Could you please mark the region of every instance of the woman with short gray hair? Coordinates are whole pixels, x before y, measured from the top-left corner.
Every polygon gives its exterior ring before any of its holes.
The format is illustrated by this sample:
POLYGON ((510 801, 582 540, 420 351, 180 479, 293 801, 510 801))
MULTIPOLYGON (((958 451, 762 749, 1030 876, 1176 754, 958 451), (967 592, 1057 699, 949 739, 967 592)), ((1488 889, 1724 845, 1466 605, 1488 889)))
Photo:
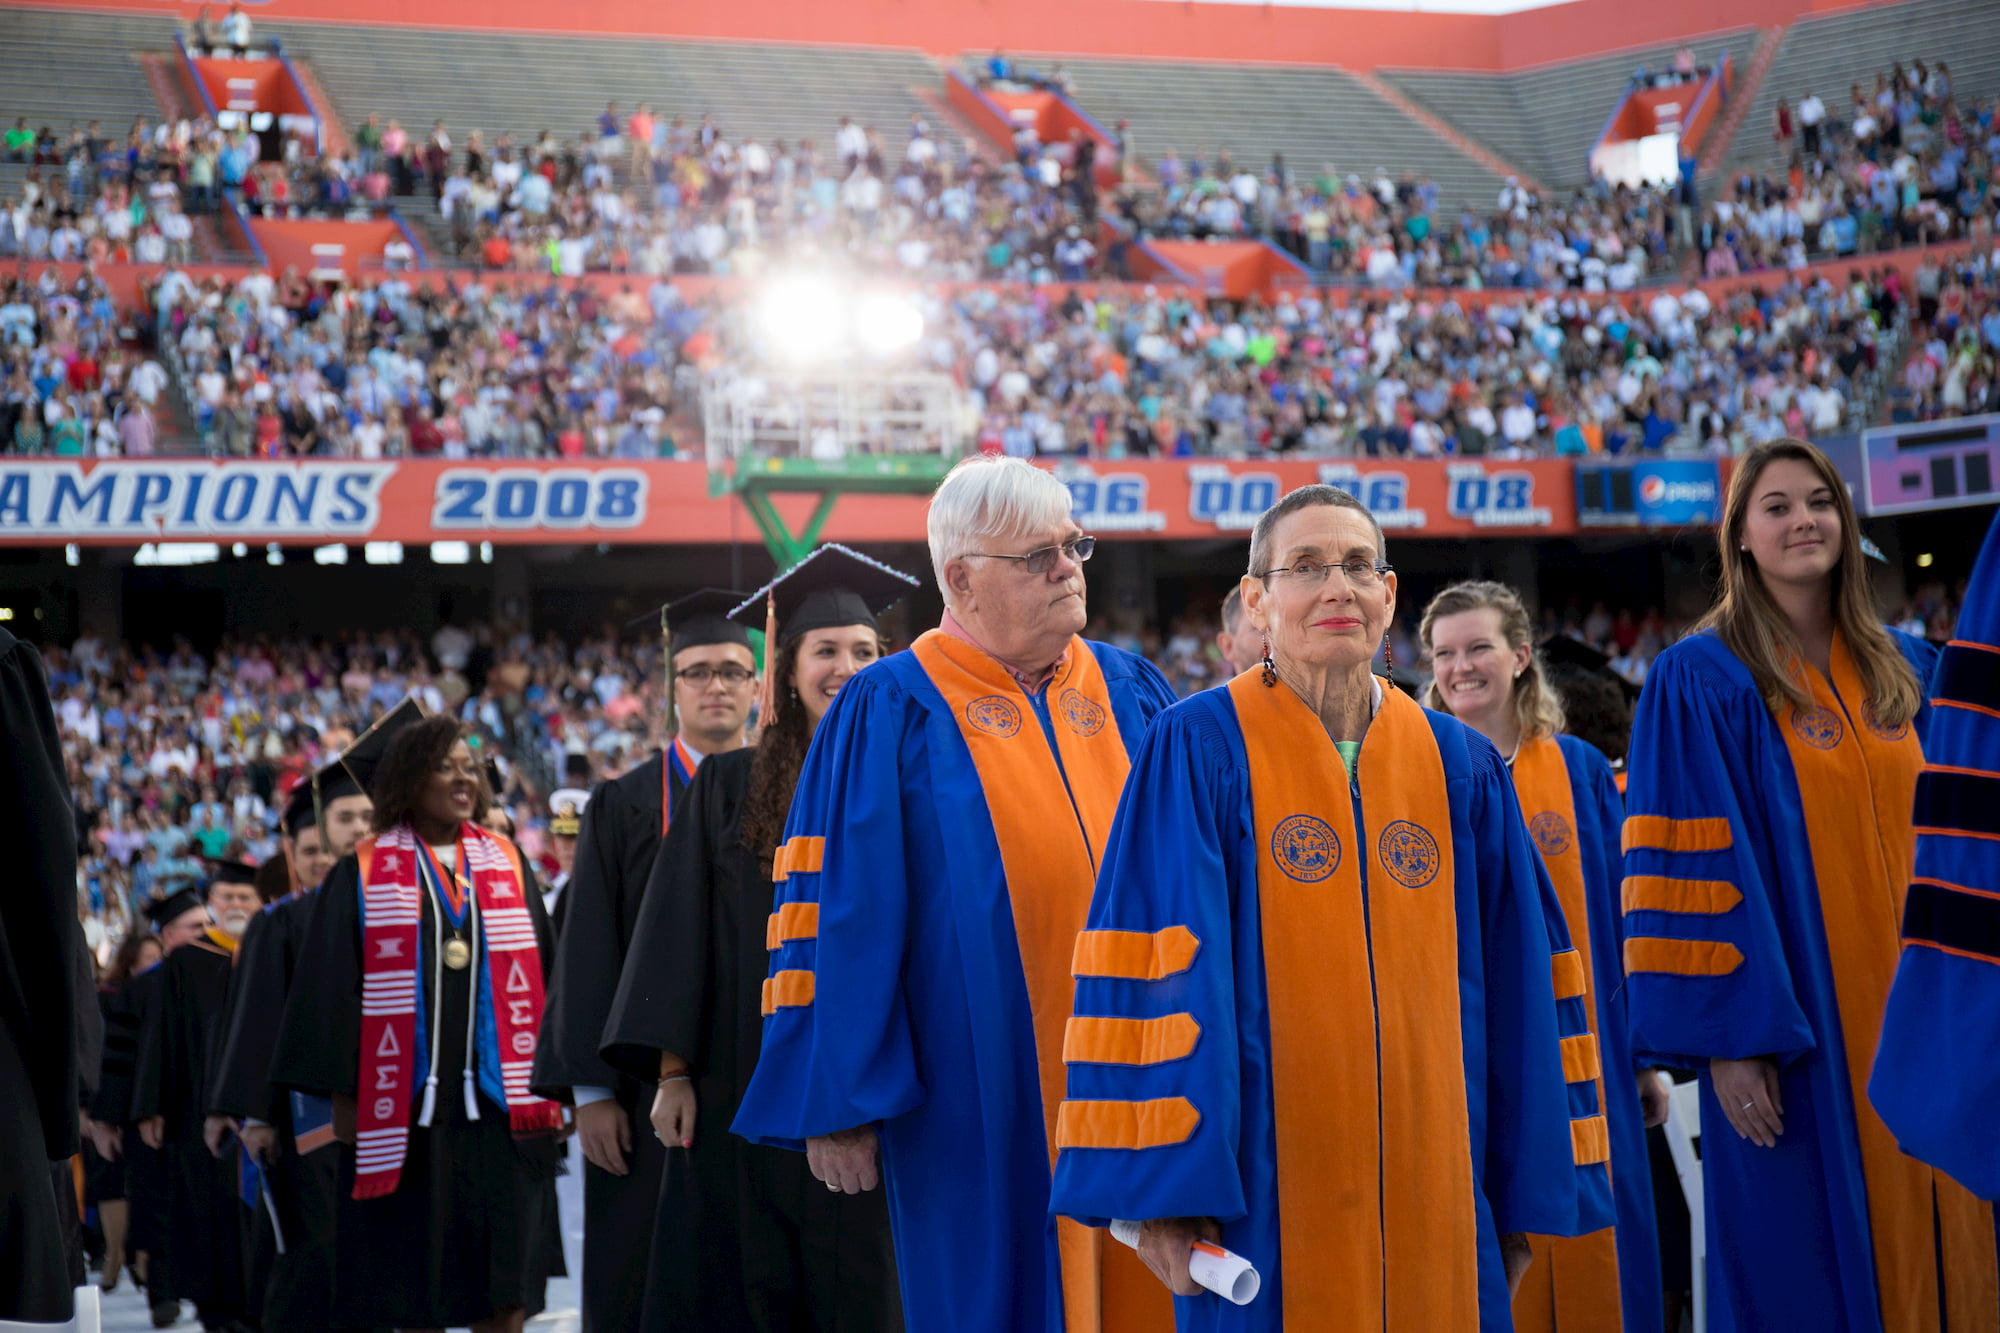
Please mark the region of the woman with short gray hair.
POLYGON ((1257 522, 1240 591, 1262 667, 1168 709, 1135 759, 1074 960, 1074 1018, 1052 1210, 1081 1222, 1140 1221, 1139 1256, 1174 1293, 1209 1305, 1203 1326, 1264 1330, 1509 1328, 1509 1292, 1526 1268, 1526 1233, 1570 1235, 1610 1223, 1610 1192, 1594 1085, 1566 1085, 1563 1038, 1584 1034, 1581 974, 1499 754, 1457 720, 1427 711, 1371 673, 1371 660, 1393 618, 1398 587, 1373 515, 1344 490, 1314 485, 1291 492, 1257 522), (1215 1240, 1257 1265, 1275 1287, 1241 1310, 1221 1306, 1189 1278, 1190 1248, 1215 1240))

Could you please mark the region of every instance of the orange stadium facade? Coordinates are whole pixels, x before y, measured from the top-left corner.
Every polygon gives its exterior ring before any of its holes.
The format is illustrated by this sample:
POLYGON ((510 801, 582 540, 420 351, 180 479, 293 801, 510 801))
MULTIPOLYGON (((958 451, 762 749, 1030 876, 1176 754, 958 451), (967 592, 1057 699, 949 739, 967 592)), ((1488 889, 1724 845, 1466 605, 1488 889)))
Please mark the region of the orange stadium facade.
MULTIPOLYGON (((1012 0, 1008 3, 853 0, 833 7, 808 0, 738 0, 730 5, 655 4, 642 0, 592 0, 555 7, 536 0, 431 0, 419 8, 394 0, 274 0, 251 7, 256 19, 399 26, 916 48, 942 56, 988 48, 1134 58, 1327 65, 1363 71, 1385 66, 1502 72, 1688 39, 1723 30, 1783 25, 1804 17, 1883 6, 1897 0, 1703 0, 1635 6, 1627 0, 1578 0, 1505 14, 1461 14, 1204 0, 1012 0)), ((160 13, 191 19, 202 6, 195 3, 136 4, 128 0, 13 0, 57 9, 160 13)))

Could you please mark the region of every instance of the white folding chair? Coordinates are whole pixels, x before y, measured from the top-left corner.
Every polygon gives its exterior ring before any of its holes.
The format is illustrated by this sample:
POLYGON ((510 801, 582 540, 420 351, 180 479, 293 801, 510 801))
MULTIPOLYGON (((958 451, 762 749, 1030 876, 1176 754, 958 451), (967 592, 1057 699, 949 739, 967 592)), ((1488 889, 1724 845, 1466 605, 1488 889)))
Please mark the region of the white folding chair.
POLYGON ((1701 1161, 1696 1148, 1701 1135, 1700 1108, 1700 1086, 1699 1081, 1673 1084, 1669 1114, 1664 1128, 1690 1218, 1690 1245, 1692 1280, 1691 1300, 1693 1333, 1706 1333, 1706 1294, 1704 1184, 1701 1161))

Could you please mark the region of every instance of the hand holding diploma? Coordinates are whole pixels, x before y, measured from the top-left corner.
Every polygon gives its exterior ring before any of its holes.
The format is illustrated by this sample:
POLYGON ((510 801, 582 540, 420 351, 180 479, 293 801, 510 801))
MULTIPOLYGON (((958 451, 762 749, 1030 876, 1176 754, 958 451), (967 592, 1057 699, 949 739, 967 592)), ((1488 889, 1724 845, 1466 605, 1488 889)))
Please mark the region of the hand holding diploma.
POLYGON ((1138 1222, 1114 1220, 1109 1228, 1115 1239, 1135 1249, 1142 1260, 1176 1295, 1191 1296, 1210 1291, 1237 1305, 1247 1305, 1260 1290, 1261 1278, 1249 1261, 1219 1246, 1221 1227, 1210 1218, 1171 1218, 1138 1222))

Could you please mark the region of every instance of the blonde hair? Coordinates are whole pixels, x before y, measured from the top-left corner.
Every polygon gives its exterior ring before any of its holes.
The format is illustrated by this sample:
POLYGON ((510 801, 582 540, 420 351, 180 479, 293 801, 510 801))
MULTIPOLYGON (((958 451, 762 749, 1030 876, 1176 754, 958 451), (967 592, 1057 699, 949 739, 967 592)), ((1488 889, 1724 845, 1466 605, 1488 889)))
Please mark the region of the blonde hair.
MULTIPOLYGON (((1420 624, 1420 640, 1427 656, 1431 652, 1433 627, 1439 618, 1487 608, 1499 614, 1501 635, 1510 651, 1530 645, 1528 665, 1513 682, 1512 697, 1521 740, 1525 742, 1548 738, 1564 730, 1565 720, 1561 699, 1549 683, 1538 651, 1533 650, 1532 620, 1516 589, 1494 581, 1463 581, 1448 586, 1435 595, 1425 609, 1420 624)), ((1423 703, 1432 710, 1451 714, 1434 677, 1426 689, 1423 703)))
POLYGON ((1788 706, 1809 710, 1814 704, 1804 675, 1802 646, 1765 586, 1756 563, 1743 548, 1743 528, 1760 474, 1775 461, 1797 461, 1812 467, 1833 496, 1840 522, 1840 556, 1832 577, 1833 617, 1866 687, 1876 719, 1891 729, 1913 720, 1923 702, 1920 682, 1891 635, 1879 621, 1861 550, 1858 521, 1847 489, 1827 456, 1806 440, 1786 438, 1755 445, 1743 458, 1732 476, 1719 535, 1721 575, 1718 600, 1694 629, 1713 629, 1723 643, 1748 668, 1765 702, 1775 715, 1788 706))

